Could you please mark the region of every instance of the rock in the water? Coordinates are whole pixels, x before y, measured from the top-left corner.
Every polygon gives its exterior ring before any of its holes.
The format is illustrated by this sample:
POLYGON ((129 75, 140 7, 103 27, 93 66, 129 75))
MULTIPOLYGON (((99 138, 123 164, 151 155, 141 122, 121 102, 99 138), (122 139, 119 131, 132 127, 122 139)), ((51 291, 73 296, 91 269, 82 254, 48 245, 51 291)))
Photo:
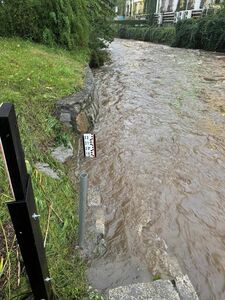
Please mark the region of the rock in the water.
POLYGON ((91 207, 97 207, 101 205, 101 196, 100 189, 97 187, 93 188, 90 188, 88 192, 88 206, 91 207))
POLYGON ((77 115, 76 120, 77 128, 79 132, 83 133, 87 132, 90 126, 89 123, 88 119, 85 113, 86 112, 81 111, 83 112, 81 112, 77 115))
POLYGON ((62 145, 63 146, 60 146, 53 150, 51 154, 54 159, 61 163, 65 163, 68 160, 73 157, 73 148, 71 144, 68 148, 67 146, 67 148, 62 145))
POLYGON ((105 224, 103 219, 97 219, 96 222, 96 232, 102 234, 104 237, 105 233, 105 224))
POLYGON ((104 238, 102 238, 102 235, 99 235, 98 238, 99 239, 97 243, 98 243, 95 248, 93 252, 95 256, 96 257, 100 257, 102 256, 106 253, 107 249, 107 244, 104 238))
POLYGON ((54 179, 60 179, 57 173, 58 172, 56 172, 52 169, 50 168, 49 164, 45 163, 36 163, 35 166, 38 171, 54 179))
POLYGON ((150 283, 142 283, 129 285, 116 288, 109 291, 109 300, 180 300, 180 298, 172 283, 168 280, 160 280, 150 283))
POLYGON ((199 299, 195 290, 190 280, 187 275, 182 275, 184 276, 178 276, 175 280, 175 284, 181 300, 197 300, 199 299))

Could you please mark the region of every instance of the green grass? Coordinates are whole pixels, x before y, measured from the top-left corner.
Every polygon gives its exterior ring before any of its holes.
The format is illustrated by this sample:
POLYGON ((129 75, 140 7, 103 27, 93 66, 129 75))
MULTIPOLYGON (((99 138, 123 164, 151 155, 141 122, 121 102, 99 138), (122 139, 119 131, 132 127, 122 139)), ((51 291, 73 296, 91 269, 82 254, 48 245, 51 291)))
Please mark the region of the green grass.
MULTIPOLYGON (((50 157, 50 148, 63 143, 74 142, 73 133, 63 128, 54 115, 54 108, 56 100, 80 89, 83 84, 84 68, 88 59, 88 52, 84 50, 69 52, 59 49, 51 49, 41 45, 34 44, 17 39, 0 39, 0 102, 11 102, 15 104, 21 136, 26 158, 30 166, 38 211, 42 215, 40 219, 43 237, 46 233, 48 216, 50 216, 50 224, 46 247, 48 261, 54 289, 60 299, 79 299, 86 291, 85 269, 83 263, 74 249, 77 237, 77 195, 70 175, 71 173, 71 164, 63 165, 59 164, 50 157), (48 163, 52 168, 60 171, 60 180, 54 180, 38 172, 34 166, 37 161, 48 163)), ((17 295, 16 299, 22 299, 20 295, 30 290, 23 268, 18 274, 18 260, 16 256, 17 248, 16 243, 13 244, 14 234, 11 228, 9 215, 5 203, 11 199, 7 178, 1 157, 0 159, 0 257, 0 289, 4 288, 1 296, 5 299, 11 299, 17 295), (2 268, 1 259, 5 268, 2 268)))

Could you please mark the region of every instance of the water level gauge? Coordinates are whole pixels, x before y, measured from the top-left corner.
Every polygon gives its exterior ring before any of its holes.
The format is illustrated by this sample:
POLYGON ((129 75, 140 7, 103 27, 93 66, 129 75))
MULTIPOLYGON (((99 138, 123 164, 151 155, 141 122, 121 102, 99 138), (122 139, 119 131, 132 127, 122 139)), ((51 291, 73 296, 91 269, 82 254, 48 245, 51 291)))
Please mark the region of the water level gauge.
POLYGON ((94 134, 83 134, 83 138, 84 152, 84 156, 88 158, 95 158, 96 156, 96 139, 94 134))

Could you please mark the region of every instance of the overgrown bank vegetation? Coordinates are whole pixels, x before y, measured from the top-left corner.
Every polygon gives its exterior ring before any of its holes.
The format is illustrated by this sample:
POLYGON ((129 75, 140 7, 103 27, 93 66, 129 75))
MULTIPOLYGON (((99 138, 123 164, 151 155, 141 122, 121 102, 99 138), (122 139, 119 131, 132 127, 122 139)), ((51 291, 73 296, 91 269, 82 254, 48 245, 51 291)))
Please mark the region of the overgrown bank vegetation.
POLYGON ((173 27, 132 27, 128 26, 121 26, 118 31, 118 37, 126 39, 132 39, 157 43, 166 44, 170 45, 173 43, 175 35, 175 28, 173 27))
POLYGON ((192 19, 183 21, 184 22, 179 22, 176 26, 176 32, 175 39, 172 46, 188 48, 201 49, 215 51, 225 52, 225 9, 224 9, 218 13, 214 15, 209 16, 196 20, 192 19))
POLYGON ((11 0, 5 0, 0 3, 0 36, 5 37, 20 37, 35 42, 45 44, 52 47, 59 46, 72 51, 76 48, 89 48, 96 58, 96 54, 100 54, 100 50, 105 47, 104 41, 110 41, 113 37, 113 33, 111 29, 110 22, 113 15, 113 5, 111 0, 75 0, 19 0, 15 1, 11 0))
MULTIPOLYGON (((18 39, 0 39, 0 102, 11 102, 15 104, 21 136, 29 171, 32 175, 32 178, 38 211, 41 216, 40 220, 43 236, 46 240, 47 257, 54 288, 60 299, 78 299, 86 293, 86 284, 83 264, 78 254, 74 251, 77 238, 77 195, 70 174, 72 166, 59 164, 50 155, 51 149, 62 144, 67 144, 74 141, 73 134, 62 127, 58 120, 54 116, 54 106, 57 99, 79 90, 83 84, 83 71, 88 59, 87 51, 81 50, 73 53, 63 50, 50 49, 44 46, 40 46, 18 39), (36 162, 48 163, 53 170, 57 170, 61 180, 53 179, 39 172, 35 167, 36 162)), ((11 197, 6 173, 1 157, 0 165, 0 258, 3 262, 3 266, 0 271, 0 279, 1 299, 21 299, 28 294, 30 290, 16 242, 5 201, 10 201, 11 197)))
MULTIPOLYGON (((47 0, 5 0, 0 2, 0 102, 11 102, 15 104, 22 141, 29 171, 32 177, 36 201, 40 217, 42 233, 45 240, 47 257, 54 290, 59 299, 80 299, 84 296, 88 296, 84 264, 76 250, 78 220, 77 215, 77 193, 74 187, 73 177, 74 169, 74 163, 60 164, 53 159, 50 154, 52 149, 59 145, 72 143, 76 150, 76 142, 74 138, 74 133, 63 127, 56 118, 54 110, 56 100, 80 90, 83 85, 84 69, 92 57, 92 63, 96 66, 102 63, 101 53, 105 46, 105 41, 111 41, 113 33, 109 23, 113 14, 111 1, 95 0, 47 0), (57 171, 60 179, 53 179, 39 172, 35 166, 37 162, 47 163, 52 169, 57 171)), ((12 198, 2 158, 0 154, 0 299, 28 299, 30 289, 6 205, 12 198)))
POLYGON ((143 25, 135 21, 129 23, 121 24, 122 22, 118 23, 117 28, 117 33, 118 37, 123 38, 134 39, 165 44, 172 46, 178 47, 198 49, 202 49, 206 50, 213 51, 225 52, 225 9, 221 9, 220 11, 213 15, 206 16, 199 19, 190 19, 183 21, 178 22, 175 26, 165 27, 148 26, 145 21, 143 25))

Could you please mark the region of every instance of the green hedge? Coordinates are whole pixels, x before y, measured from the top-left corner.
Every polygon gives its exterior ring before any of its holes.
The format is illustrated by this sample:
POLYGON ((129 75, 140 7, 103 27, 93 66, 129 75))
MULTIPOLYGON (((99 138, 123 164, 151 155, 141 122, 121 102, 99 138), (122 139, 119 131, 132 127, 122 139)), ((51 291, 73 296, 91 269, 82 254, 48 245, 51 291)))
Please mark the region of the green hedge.
POLYGON ((225 11, 223 10, 219 13, 214 15, 201 18, 196 20, 192 19, 183 21, 177 23, 176 28, 176 32, 175 39, 173 43, 173 46, 186 48, 201 49, 213 51, 225 52, 225 11))
POLYGON ((118 31, 118 35, 120 38, 131 39, 139 40, 144 41, 159 43, 171 45, 175 38, 175 28, 173 27, 158 27, 138 28, 134 28, 127 26, 122 26, 118 31))
POLYGON ((127 25, 135 27, 138 26, 144 26, 149 25, 149 22, 151 21, 147 20, 131 20, 127 19, 129 20, 117 20, 113 22, 116 25, 123 25, 121 26, 127 25))
POLYGON ((220 12, 213 15, 209 15, 196 20, 197 19, 190 19, 178 22, 175 26, 165 27, 137 27, 126 25, 120 26, 118 30, 118 37, 128 39, 133 39, 158 43, 167 44, 176 47, 199 49, 202 49, 210 51, 214 51, 225 52, 225 9, 222 9, 220 12))

